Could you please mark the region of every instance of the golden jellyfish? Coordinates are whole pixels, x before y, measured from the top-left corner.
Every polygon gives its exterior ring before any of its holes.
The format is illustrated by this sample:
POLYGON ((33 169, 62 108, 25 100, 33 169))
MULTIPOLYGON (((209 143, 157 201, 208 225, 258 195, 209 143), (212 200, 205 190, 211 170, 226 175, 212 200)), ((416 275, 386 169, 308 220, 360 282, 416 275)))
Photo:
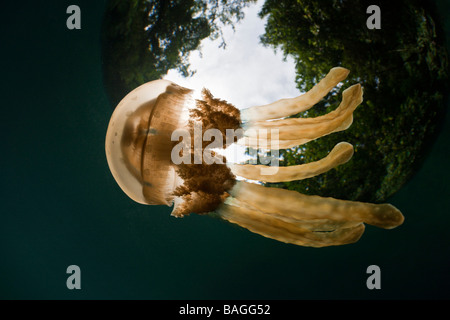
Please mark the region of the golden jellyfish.
POLYGON ((125 96, 113 113, 107 130, 105 148, 110 171, 121 189, 133 200, 141 204, 173 206, 172 216, 181 217, 194 213, 214 215, 268 238, 301 246, 320 247, 353 243, 359 240, 367 224, 387 229, 397 227, 403 223, 404 217, 398 209, 389 204, 375 204, 306 195, 290 190, 264 186, 263 182, 277 182, 299 180, 316 176, 350 160, 353 154, 353 146, 345 141, 337 144, 324 159, 311 163, 282 167, 276 165, 228 163, 225 158, 215 151, 220 148, 225 149, 234 143, 255 149, 274 150, 284 149, 303 144, 331 133, 347 129, 353 122, 353 112, 362 101, 363 91, 358 83, 343 91, 341 104, 333 111, 325 115, 313 118, 286 118, 312 108, 333 88, 347 77, 349 70, 336 66, 320 82, 309 91, 295 98, 283 99, 270 104, 240 110, 225 101, 213 97, 208 90, 203 89, 201 98, 195 99, 192 90, 177 85, 167 80, 155 80, 142 85, 125 96))

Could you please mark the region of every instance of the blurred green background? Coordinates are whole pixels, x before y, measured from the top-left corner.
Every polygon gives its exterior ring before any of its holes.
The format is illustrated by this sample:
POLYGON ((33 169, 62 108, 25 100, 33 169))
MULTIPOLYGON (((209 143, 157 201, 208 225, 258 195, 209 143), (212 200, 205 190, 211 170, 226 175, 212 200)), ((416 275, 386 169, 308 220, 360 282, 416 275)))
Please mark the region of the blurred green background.
MULTIPOLYGON (((66 27, 66 8, 73 2, 52 0, 42 3, 27 1, 2 5, 1 31, 2 47, 2 133, 0 221, 0 298, 5 299, 432 299, 449 298, 450 235, 448 231, 450 204, 448 161, 450 132, 449 117, 440 116, 443 122, 436 139, 416 174, 388 201, 402 210, 406 219, 401 227, 388 231, 367 226, 365 234, 358 243, 346 246, 317 249, 288 245, 264 238, 219 220, 195 214, 181 220, 170 217, 170 208, 139 205, 126 198, 109 173, 104 153, 104 137, 112 109, 103 78, 101 34, 106 1, 76 1, 82 12, 82 29, 70 31, 66 27), (373 264, 381 267, 382 290, 368 290, 366 286, 366 268, 373 264), (66 286, 66 268, 73 263, 81 268, 81 290, 68 290, 66 286)), ((448 36, 450 31, 449 5, 447 1, 436 1, 448 36)))

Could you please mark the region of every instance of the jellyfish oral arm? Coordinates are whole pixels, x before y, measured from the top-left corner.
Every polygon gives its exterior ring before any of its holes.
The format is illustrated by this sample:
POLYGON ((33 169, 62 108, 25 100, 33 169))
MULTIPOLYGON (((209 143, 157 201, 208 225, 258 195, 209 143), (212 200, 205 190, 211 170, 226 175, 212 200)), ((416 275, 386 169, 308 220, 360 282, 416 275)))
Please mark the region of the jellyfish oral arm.
POLYGON ((251 205, 261 211, 288 216, 298 220, 323 219, 327 219, 335 221, 349 221, 362 222, 386 229, 390 229, 402 224, 404 219, 400 211, 390 204, 375 204, 353 201, 341 200, 328 197, 312 196, 302 194, 295 191, 278 188, 267 187, 252 183, 238 181, 234 187, 230 190, 230 195, 251 205))
MULTIPOLYGON (((305 144, 315 139, 311 138, 291 139, 286 139, 282 140, 278 138, 275 140, 270 137, 266 140, 262 139, 259 135, 255 137, 251 137, 245 136, 237 141, 237 145, 255 148, 258 148, 265 144, 271 147, 272 150, 276 149, 286 149, 297 146, 305 144)), ((332 133, 342 131, 348 129, 351 125, 353 121, 353 116, 351 115, 343 122, 341 126, 338 127, 334 130, 328 133, 332 133)))
POLYGON ((327 157, 317 161, 301 165, 288 166, 284 167, 278 167, 276 173, 268 175, 263 173, 266 171, 267 166, 262 165, 240 164, 230 164, 231 171, 237 176, 247 179, 265 182, 280 182, 300 180, 316 176, 329 170, 350 160, 353 154, 353 146, 346 142, 341 142, 334 147, 327 157))
POLYGON ((354 111, 363 100, 363 91, 361 85, 357 84, 344 90, 342 101, 337 109, 325 115, 313 118, 292 118, 269 121, 254 121, 243 125, 244 130, 244 137, 240 143, 253 147, 265 143, 274 146, 279 145, 279 150, 288 146, 300 145, 309 141, 314 140, 331 133, 347 129, 352 124, 354 111), (273 141, 269 138, 268 143, 265 135, 260 137, 261 133, 270 130, 277 130, 277 141, 273 141))
POLYGON ((272 188, 246 182, 238 181, 230 191, 231 196, 219 207, 218 212, 223 219, 241 226, 251 231, 279 241, 305 246, 320 247, 352 243, 358 241, 364 231, 364 223, 388 229, 393 228, 403 223, 404 218, 400 211, 390 204, 373 204, 304 195, 294 191, 277 188, 272 188))
MULTIPOLYGON (((217 211, 221 218, 245 228, 254 233, 279 241, 292 244, 311 247, 321 247, 353 243, 359 240, 364 230, 364 225, 359 223, 343 228, 338 228, 325 231, 321 231, 320 228, 316 230, 311 230, 309 224, 301 221, 295 221, 291 219, 283 219, 276 215, 269 214, 244 204, 233 198, 228 198, 226 202, 220 206, 217 211)), ((320 221, 319 225, 323 226, 323 221, 320 221)))
POLYGON ((334 87, 348 76, 350 70, 340 67, 336 67, 331 69, 327 75, 316 85, 310 90, 302 95, 294 98, 282 99, 267 105, 251 107, 246 109, 241 110, 241 119, 243 122, 276 119, 285 117, 305 111, 309 109, 318 102, 334 87))

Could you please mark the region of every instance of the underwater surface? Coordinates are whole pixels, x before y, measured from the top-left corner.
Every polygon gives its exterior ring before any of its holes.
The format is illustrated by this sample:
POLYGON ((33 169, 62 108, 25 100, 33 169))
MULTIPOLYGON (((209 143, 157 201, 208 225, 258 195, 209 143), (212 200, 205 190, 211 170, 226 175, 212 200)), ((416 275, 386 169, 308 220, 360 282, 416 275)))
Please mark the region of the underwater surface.
MULTIPOLYGON (((449 158, 450 122, 448 115, 423 164, 410 181, 387 201, 401 210, 405 217, 404 225, 389 231, 367 226, 364 236, 355 244, 317 249, 286 244, 262 237, 220 220, 194 214, 182 219, 172 218, 170 207, 138 205, 123 194, 111 175, 106 160, 104 149, 105 135, 112 109, 103 83, 101 36, 102 20, 106 1, 77 1, 82 13, 82 30, 68 30, 66 26, 68 1, 48 1, 4 5, 2 21, 2 117, 1 194, 0 205, 0 298, 5 299, 435 299, 450 298, 450 234, 448 227, 450 220, 449 158), (370 290, 366 287, 367 269, 372 264, 381 268, 381 290, 370 290), (77 264, 81 270, 81 290, 68 290, 66 268, 77 264)), ((449 9, 445 1, 437 1, 442 13, 447 13, 445 21, 446 35, 450 32, 449 9)))

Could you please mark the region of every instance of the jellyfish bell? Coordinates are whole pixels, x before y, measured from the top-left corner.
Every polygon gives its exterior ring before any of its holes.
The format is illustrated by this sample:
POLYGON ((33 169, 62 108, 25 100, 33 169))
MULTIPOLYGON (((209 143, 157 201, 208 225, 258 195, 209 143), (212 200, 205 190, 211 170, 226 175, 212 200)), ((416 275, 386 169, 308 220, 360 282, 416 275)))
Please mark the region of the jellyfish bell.
POLYGON ((325 158, 315 162, 267 170, 267 166, 244 164, 216 163, 205 163, 205 158, 195 162, 200 144, 200 153, 206 151, 208 142, 203 141, 207 130, 216 130, 222 137, 215 137, 223 148, 227 148, 231 142, 254 148, 281 149, 303 144, 328 134, 347 129, 353 123, 353 112, 362 101, 363 91, 358 83, 343 91, 341 104, 333 112, 314 118, 285 118, 311 108, 349 74, 346 68, 333 68, 316 86, 301 96, 289 99, 282 99, 271 104, 239 110, 225 101, 215 98, 205 88, 200 99, 193 99, 193 91, 166 80, 158 80, 147 83, 130 92, 117 106, 111 117, 106 136, 105 149, 110 171, 120 187, 130 198, 141 204, 173 206, 172 216, 181 217, 192 213, 203 214, 212 213, 216 216, 266 237, 292 244, 315 247, 346 244, 358 241, 368 224, 387 229, 393 228, 403 223, 404 217, 398 209, 389 204, 375 204, 306 195, 293 191, 269 187, 248 181, 273 182, 293 181, 313 177, 349 161, 353 154, 353 146, 345 141, 337 144, 325 158), (178 149, 180 142, 175 134, 180 129, 189 133, 186 148, 178 149), (240 131, 231 140, 223 136, 230 131, 240 131), (174 154, 181 155, 186 162, 174 161, 174 154), (200 142, 194 137, 200 124, 200 142))
POLYGON ((173 200, 171 193, 180 182, 170 161, 171 144, 170 135, 174 128, 185 126, 188 118, 186 103, 189 97, 189 90, 182 88, 167 80, 157 80, 142 85, 125 96, 115 109, 111 117, 107 131, 105 145, 107 161, 111 172, 121 189, 133 200, 141 204, 158 205, 171 205, 173 200))

